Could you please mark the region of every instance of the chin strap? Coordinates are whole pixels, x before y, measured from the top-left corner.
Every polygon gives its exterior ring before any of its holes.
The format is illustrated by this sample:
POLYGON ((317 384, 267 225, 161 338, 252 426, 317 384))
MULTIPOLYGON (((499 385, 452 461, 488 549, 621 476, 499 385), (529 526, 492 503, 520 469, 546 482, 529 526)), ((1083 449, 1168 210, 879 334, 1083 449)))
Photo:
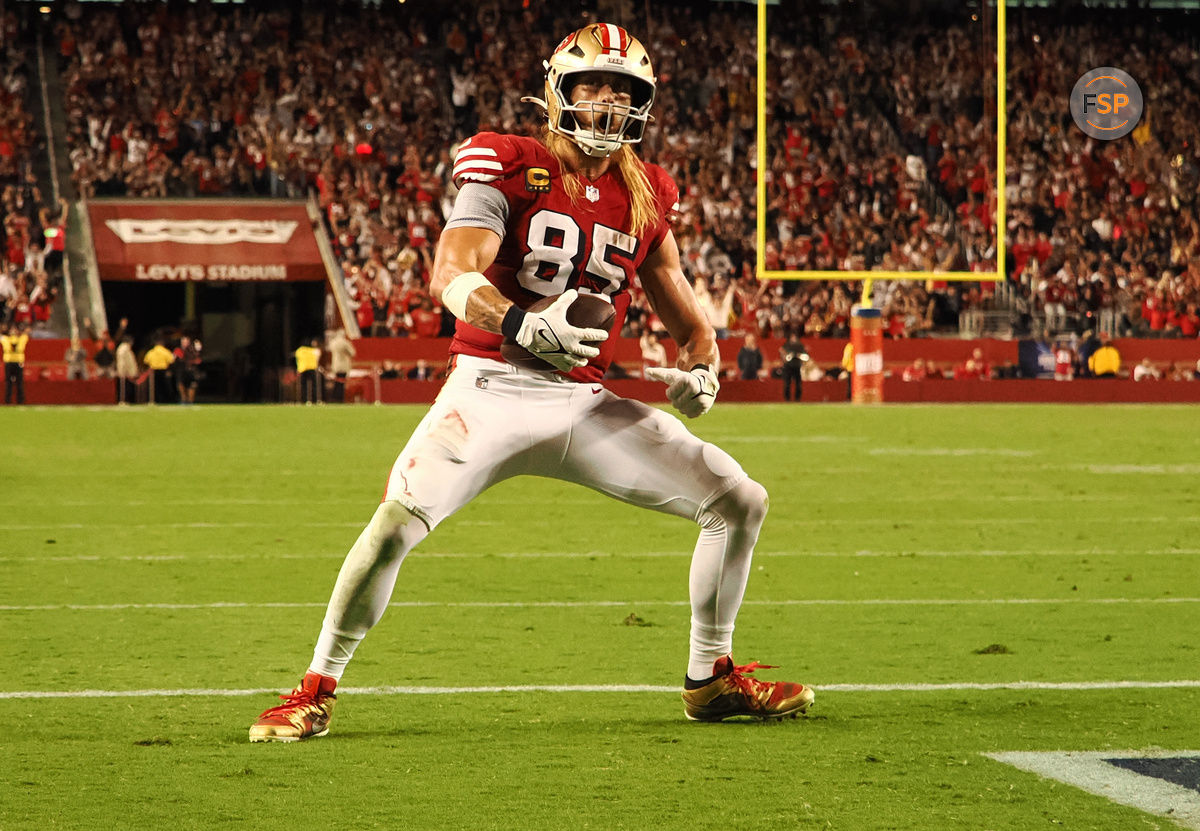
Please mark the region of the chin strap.
POLYGON ((547 112, 548 112, 548 106, 547 102, 534 96, 523 96, 519 100, 524 103, 532 103, 537 105, 547 112))

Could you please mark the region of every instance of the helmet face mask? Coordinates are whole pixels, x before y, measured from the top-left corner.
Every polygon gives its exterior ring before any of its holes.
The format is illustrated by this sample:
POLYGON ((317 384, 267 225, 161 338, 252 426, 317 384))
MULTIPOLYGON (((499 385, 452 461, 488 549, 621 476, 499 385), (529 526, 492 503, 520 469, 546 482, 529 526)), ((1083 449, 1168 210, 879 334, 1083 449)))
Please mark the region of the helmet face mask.
POLYGON ((544 65, 547 71, 545 89, 549 129, 570 139, 587 155, 600 158, 609 156, 622 145, 641 142, 655 96, 655 81, 650 60, 643 46, 623 29, 611 24, 592 24, 566 37, 544 65), (573 102, 573 92, 581 84, 599 91, 606 85, 613 91, 609 96, 585 97, 573 102))

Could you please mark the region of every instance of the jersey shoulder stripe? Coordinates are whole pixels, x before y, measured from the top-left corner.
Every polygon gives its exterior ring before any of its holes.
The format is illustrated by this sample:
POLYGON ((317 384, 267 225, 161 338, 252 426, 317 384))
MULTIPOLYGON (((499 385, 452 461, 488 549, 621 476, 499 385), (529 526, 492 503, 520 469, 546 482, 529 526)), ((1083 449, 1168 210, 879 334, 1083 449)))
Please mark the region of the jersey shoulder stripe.
POLYGON ((508 179, 524 170, 532 153, 530 145, 541 146, 537 139, 486 132, 482 132, 473 136, 461 144, 455 156, 452 174, 455 183, 459 188, 467 181, 490 183, 508 179))

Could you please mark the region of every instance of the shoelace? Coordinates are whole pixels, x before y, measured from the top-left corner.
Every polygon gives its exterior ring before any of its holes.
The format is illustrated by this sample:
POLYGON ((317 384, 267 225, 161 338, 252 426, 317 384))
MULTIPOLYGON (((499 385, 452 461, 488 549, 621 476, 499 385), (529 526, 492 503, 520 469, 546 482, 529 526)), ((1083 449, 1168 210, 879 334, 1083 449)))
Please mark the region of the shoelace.
POLYGON ((773 669, 778 667, 774 665, 766 665, 755 661, 745 665, 735 665, 729 675, 730 681, 741 690, 755 696, 759 691, 773 686, 773 682, 768 682, 749 677, 756 669, 773 669))
POLYGON ((284 703, 271 708, 263 713, 262 717, 274 714, 278 714, 291 709, 308 705, 316 705, 318 701, 317 697, 298 687, 294 689, 289 693, 278 696, 284 703))

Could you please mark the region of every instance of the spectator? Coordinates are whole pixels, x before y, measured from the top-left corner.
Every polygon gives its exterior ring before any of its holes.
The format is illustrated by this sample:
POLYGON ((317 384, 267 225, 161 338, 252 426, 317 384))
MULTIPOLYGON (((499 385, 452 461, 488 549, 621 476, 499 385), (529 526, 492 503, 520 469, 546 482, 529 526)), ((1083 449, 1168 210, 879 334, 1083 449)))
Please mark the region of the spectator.
POLYGON ((87 380, 88 376, 87 363, 88 356, 77 336, 70 339, 70 344, 64 355, 64 360, 67 365, 67 380, 87 380))
POLYGON ((728 338, 734 293, 723 281, 714 282, 712 291, 710 293, 708 281, 702 277, 697 277, 694 290, 701 309, 714 329, 718 339, 728 338))
POLYGON ((668 367, 668 358, 665 346, 660 342, 656 333, 649 331, 644 331, 639 339, 642 362, 642 368, 643 378, 646 369, 652 367, 668 367))
POLYGON ((1089 360, 1089 369, 1094 377, 1114 378, 1119 375, 1121 367, 1121 360, 1119 352, 1114 345, 1110 336, 1104 334, 1100 348, 1095 351, 1089 360))
POLYGON ((319 386, 318 370, 321 356, 320 341, 314 338, 308 344, 303 344, 295 350, 294 357, 299 380, 299 399, 305 405, 311 405, 320 401, 318 390, 319 386))
POLYGON ((69 208, 67 200, 59 199, 59 214, 52 220, 47 220, 47 224, 44 230, 45 248, 43 267, 52 280, 56 280, 62 276, 62 267, 66 244, 66 225, 69 208))
POLYGON ((412 310, 411 315, 413 325, 412 336, 420 338, 430 338, 439 336, 442 325, 442 316, 440 307, 435 308, 432 299, 427 295, 422 295, 419 300, 417 308, 412 310))
POLYGON ((1176 303, 1176 308, 1168 318, 1168 325, 1178 337, 1187 338, 1196 338, 1200 333, 1200 313, 1196 302, 1183 303, 1176 303))
POLYGON ((809 357, 804 363, 802 370, 802 380, 805 382, 815 382, 820 381, 827 377, 827 373, 816 361, 809 357))
POLYGON ((18 295, 17 283, 14 277, 16 270, 15 266, 11 265, 6 269, 0 269, 0 326, 6 326, 11 320, 13 309, 17 301, 18 295))
POLYGON ((112 339, 106 335, 101 339, 101 344, 93 356, 93 361, 96 365, 98 378, 110 378, 114 377, 115 352, 116 348, 112 339))
POLYGON ((0 349, 2 349, 5 374, 5 405, 12 404, 14 396, 16 404, 21 405, 25 403, 24 366, 29 335, 21 324, 11 324, 3 329, 0 335, 0 349))
POLYGON ((1055 364, 1054 379, 1060 381, 1068 381, 1073 380, 1076 357, 1074 350, 1070 348, 1068 343, 1060 340, 1054 346, 1054 360, 1055 364))
POLYGON ((982 380, 990 380, 993 376, 992 365, 987 361, 982 349, 977 347, 972 350, 972 359, 975 364, 979 378, 982 380))
POLYGON ((149 403, 170 403, 173 397, 171 373, 170 369, 175 360, 175 354, 165 346, 165 338, 157 337, 151 349, 147 351, 143 357, 143 361, 151 372, 149 403))
POLYGON ((379 378, 382 380, 394 380, 402 378, 399 368, 390 360, 384 360, 379 371, 379 378))
POLYGON ((330 370, 333 376, 333 387, 332 400, 337 403, 344 403, 346 380, 352 368, 353 360, 357 353, 354 346, 347 337, 344 330, 339 328, 334 333, 328 345, 330 356, 330 370))
POLYGON ((802 372, 805 363, 809 361, 809 356, 803 344, 799 339, 794 330, 789 330, 788 337, 780 349, 780 366, 783 385, 783 397, 785 401, 795 401, 799 402, 802 398, 802 385, 803 381, 802 372))
POLYGON ((421 381, 431 380, 434 376, 434 372, 425 359, 418 359, 415 365, 408 372, 406 377, 410 380, 421 381))
POLYGON ((200 368, 202 361, 202 343, 198 340, 183 334, 180 339, 179 344, 174 351, 175 362, 173 362, 180 404, 191 405, 195 403, 195 397, 200 376, 200 368))
POLYGON ((927 377, 927 372, 925 360, 923 358, 917 357, 910 366, 905 367, 902 373, 902 381, 909 382, 924 381, 927 377))
POLYGON ((1090 362, 1091 357, 1102 343, 1093 330, 1089 329, 1083 333, 1082 340, 1076 357, 1077 377, 1091 377, 1090 362))
POLYGON ((848 341, 844 347, 840 363, 841 371, 838 378, 845 380, 847 385, 846 400, 852 400, 852 393, 853 389, 852 380, 855 369, 855 352, 852 341, 848 341))
POLYGON ((1192 374, 1190 370, 1184 366, 1181 362, 1176 361, 1171 363, 1166 374, 1167 379, 1173 381, 1189 381, 1193 380, 1192 374))
POLYGON ((964 362, 954 367, 953 376, 954 380, 984 380, 981 367, 974 358, 967 358, 964 362))
POLYGON ((133 337, 125 336, 117 347, 115 354, 115 366, 117 390, 117 400, 119 404, 124 404, 136 402, 136 385, 139 374, 139 367, 137 358, 133 350, 133 337))
POLYGON ((748 334, 744 338, 744 342, 737 356, 737 363, 740 379, 745 380, 758 380, 762 372, 764 360, 761 350, 758 348, 756 335, 748 334))
POLYGON ((1134 381, 1153 380, 1161 380, 1162 374, 1155 364, 1147 357, 1134 367, 1132 376, 1134 381))

